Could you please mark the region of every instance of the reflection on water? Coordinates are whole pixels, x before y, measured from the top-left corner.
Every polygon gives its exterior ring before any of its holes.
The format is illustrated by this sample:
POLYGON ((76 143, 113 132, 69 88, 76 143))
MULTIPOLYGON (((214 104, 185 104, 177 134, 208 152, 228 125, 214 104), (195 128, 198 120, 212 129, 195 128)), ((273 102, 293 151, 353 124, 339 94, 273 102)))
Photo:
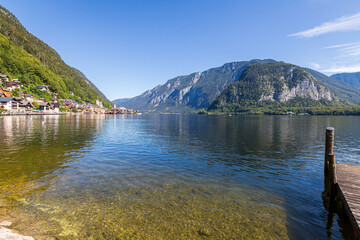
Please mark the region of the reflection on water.
POLYGON ((14 228, 27 235, 31 235, 40 239, 72 239, 76 238, 111 239, 122 238, 189 239, 203 238, 216 239, 307 239, 316 237, 322 239, 331 234, 333 239, 343 239, 348 237, 342 222, 339 218, 329 233, 326 228, 327 215, 322 205, 321 194, 323 187, 323 152, 324 130, 328 125, 336 128, 335 151, 338 161, 359 164, 359 143, 360 117, 232 117, 181 115, 152 115, 130 116, 83 115, 77 116, 55 116, 33 117, 21 116, 0 118, 0 145, 3 155, 0 159, 0 219, 15 221, 14 228))

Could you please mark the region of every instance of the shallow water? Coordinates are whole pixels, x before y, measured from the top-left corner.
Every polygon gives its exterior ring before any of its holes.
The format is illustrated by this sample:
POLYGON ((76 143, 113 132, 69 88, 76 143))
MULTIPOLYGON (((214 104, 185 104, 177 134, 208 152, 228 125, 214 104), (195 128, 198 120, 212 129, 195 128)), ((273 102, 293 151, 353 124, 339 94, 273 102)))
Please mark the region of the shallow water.
POLYGON ((351 239, 347 221, 336 216, 333 226, 327 226, 328 214, 324 208, 321 198, 323 187, 323 160, 325 127, 335 126, 335 153, 339 162, 360 164, 360 117, 293 117, 273 116, 239 117, 180 115, 143 115, 137 116, 81 115, 77 116, 46 116, 38 117, 16 116, 0 118, 0 147, 2 154, 0 161, 0 218, 13 221, 13 228, 26 235, 31 235, 39 239, 141 239, 301 239, 351 239))

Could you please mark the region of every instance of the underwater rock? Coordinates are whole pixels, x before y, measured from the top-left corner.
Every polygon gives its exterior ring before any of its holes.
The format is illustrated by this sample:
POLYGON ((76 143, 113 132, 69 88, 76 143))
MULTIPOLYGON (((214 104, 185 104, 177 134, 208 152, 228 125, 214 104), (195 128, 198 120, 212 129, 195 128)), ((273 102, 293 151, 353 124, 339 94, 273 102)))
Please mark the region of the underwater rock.
POLYGON ((34 240, 34 238, 32 237, 27 236, 23 236, 19 234, 15 233, 8 229, 1 227, 0 228, 0 239, 13 240, 34 240))
POLYGON ((8 227, 12 225, 12 222, 8 221, 2 221, 1 223, 0 221, 0 226, 5 226, 3 227, 7 226, 8 227))

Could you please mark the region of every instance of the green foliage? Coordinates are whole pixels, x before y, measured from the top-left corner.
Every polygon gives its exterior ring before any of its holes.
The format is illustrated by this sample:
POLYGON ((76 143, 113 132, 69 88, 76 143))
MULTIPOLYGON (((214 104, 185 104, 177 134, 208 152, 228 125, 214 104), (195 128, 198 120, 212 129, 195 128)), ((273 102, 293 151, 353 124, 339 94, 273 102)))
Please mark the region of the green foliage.
POLYGON ((226 112, 242 112, 253 111, 257 109, 265 109, 272 110, 286 108, 296 108, 319 107, 347 107, 344 104, 336 101, 321 100, 317 101, 305 98, 296 97, 286 102, 266 101, 242 100, 236 103, 223 104, 214 108, 209 109, 209 111, 226 112))
POLYGON ((39 103, 36 101, 33 102, 33 107, 36 109, 40 108, 39 107, 39 103))
POLYGON ((209 112, 204 109, 200 109, 202 110, 199 110, 198 114, 203 115, 209 114, 209 112))
POLYGON ((71 112, 77 113, 75 112, 78 112, 77 109, 73 108, 72 107, 71 112))
MULTIPOLYGON (((13 78, 18 78, 27 87, 32 89, 28 92, 49 100, 49 96, 44 93, 35 92, 34 86, 41 85, 45 85, 49 86, 50 91, 58 93, 61 98, 70 98, 69 91, 74 92, 77 97, 81 97, 85 101, 90 102, 94 104, 99 97, 96 91, 72 68, 64 63, 60 56, 51 48, 46 44, 28 32, 12 14, 4 8, 0 6, 0 72, 4 73, 13 78)), ((106 105, 110 104, 103 99, 100 99, 106 105)))
POLYGON ((14 97, 20 97, 20 92, 16 90, 12 90, 11 95, 14 97))
POLYGON ((35 83, 35 85, 31 83, 26 86, 22 87, 21 90, 26 93, 32 93, 35 99, 44 98, 46 102, 50 102, 50 100, 53 96, 52 94, 46 91, 42 91, 36 88, 37 85, 35 83))
POLYGON ((218 110, 210 112, 212 114, 226 114, 247 115, 286 115, 291 112, 297 115, 303 115, 307 114, 312 115, 360 115, 360 106, 353 107, 347 106, 337 107, 321 106, 316 107, 290 107, 268 108, 264 107, 254 108, 243 108, 239 111, 234 112, 230 111, 220 111, 218 110))
POLYGON ((66 107, 59 107, 59 111, 62 112, 68 112, 69 109, 66 107))

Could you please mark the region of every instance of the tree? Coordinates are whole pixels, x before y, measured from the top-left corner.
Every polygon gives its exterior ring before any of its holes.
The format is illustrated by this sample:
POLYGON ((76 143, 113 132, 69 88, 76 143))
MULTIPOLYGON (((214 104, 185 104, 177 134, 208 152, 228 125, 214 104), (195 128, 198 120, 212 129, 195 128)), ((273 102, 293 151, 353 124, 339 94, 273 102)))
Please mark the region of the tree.
POLYGON ((12 96, 15 97, 19 97, 20 95, 19 91, 15 90, 14 89, 11 93, 12 96))
POLYGON ((36 101, 34 101, 33 104, 34 108, 37 109, 39 108, 39 103, 36 101))

